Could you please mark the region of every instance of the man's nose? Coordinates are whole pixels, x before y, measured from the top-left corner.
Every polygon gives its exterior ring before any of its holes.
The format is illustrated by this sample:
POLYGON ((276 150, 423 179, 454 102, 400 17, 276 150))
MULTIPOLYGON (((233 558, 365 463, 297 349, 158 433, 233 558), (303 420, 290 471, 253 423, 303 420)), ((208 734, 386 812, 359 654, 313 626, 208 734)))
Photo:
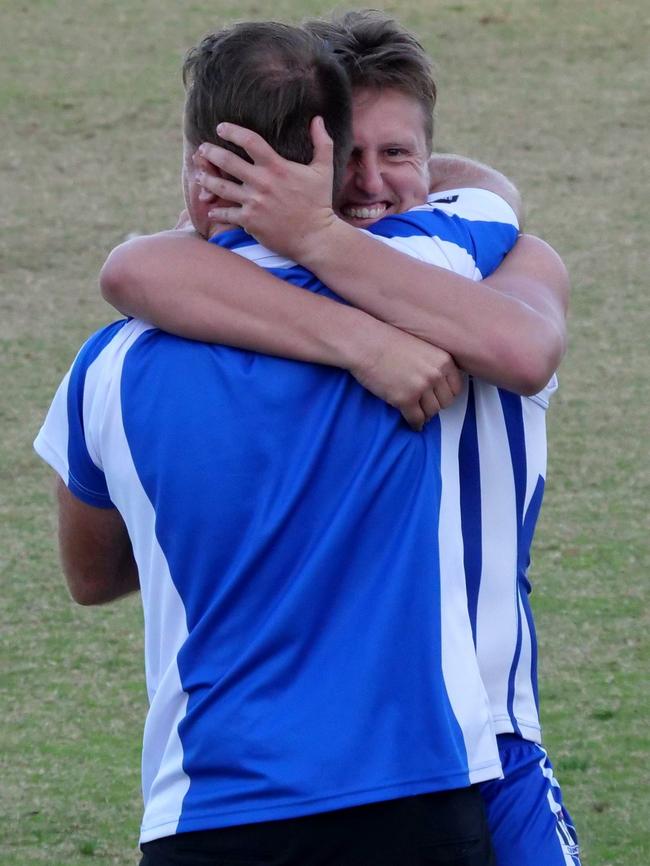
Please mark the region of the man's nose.
POLYGON ((384 185, 384 179, 377 159, 365 159, 357 165, 355 175, 355 181, 358 189, 365 194, 369 196, 378 196, 383 191, 384 185))

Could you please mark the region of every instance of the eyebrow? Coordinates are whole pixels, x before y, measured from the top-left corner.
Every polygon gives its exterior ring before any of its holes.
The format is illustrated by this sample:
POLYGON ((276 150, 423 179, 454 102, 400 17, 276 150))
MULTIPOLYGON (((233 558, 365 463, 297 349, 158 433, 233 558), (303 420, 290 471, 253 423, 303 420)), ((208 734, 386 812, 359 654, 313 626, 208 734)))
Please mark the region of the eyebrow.
MULTIPOLYGON (((417 150, 417 143, 415 139, 410 139, 394 140, 390 140, 385 142, 381 142, 376 145, 377 149, 386 149, 401 148, 411 150, 417 150)), ((353 152, 368 149, 368 146, 361 144, 354 144, 352 148, 353 152)))
POLYGON ((400 140, 402 141, 384 143, 380 145, 383 149, 400 148, 410 149, 413 150, 416 146, 414 140, 400 140))

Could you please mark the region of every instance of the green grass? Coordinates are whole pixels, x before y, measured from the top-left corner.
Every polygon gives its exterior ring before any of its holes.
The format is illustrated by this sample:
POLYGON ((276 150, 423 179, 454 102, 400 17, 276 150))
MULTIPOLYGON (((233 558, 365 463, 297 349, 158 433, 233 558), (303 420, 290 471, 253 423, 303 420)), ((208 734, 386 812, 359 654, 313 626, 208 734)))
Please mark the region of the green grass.
MULTIPOLYGON (((2 671, 0 686, 3 712, 0 861, 7 866, 135 863, 140 806, 139 749, 146 702, 142 670, 142 622, 137 599, 95 610, 77 608, 67 598, 56 557, 50 474, 32 454, 31 443, 55 388, 84 336, 113 315, 97 295, 96 275, 108 250, 131 231, 149 231, 172 224, 179 209, 179 68, 184 50, 208 29, 235 18, 267 17, 270 12, 260 2, 82 2, 78 0, 6 0, 0 12, 3 43, 0 106, 3 115, 0 355, 2 362, 0 465, 0 566, 3 578, 2 671)), ((456 0, 436 3, 377 3, 417 30, 436 60, 440 90, 436 132, 439 149, 465 153, 498 166, 517 182, 526 200, 528 228, 549 240, 561 253, 572 274, 571 343, 549 418, 550 460, 547 495, 535 546, 532 576, 540 645, 543 715, 547 744, 584 843, 584 866, 636 866, 650 862, 648 816, 648 515, 649 485, 647 380, 650 324, 646 296, 649 83, 647 53, 650 17, 643 1, 589 2, 456 0)), ((292 20, 329 9, 327 3, 274 2, 272 15, 292 20)))

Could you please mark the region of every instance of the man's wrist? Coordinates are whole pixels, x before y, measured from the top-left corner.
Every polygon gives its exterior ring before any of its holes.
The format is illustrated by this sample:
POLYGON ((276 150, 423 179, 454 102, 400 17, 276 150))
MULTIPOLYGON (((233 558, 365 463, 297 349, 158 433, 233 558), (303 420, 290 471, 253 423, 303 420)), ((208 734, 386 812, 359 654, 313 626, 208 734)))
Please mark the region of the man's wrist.
POLYGON ((296 238, 292 246, 291 257, 296 261, 321 278, 322 269, 329 264, 338 260, 343 254, 351 232, 356 233, 357 230, 343 222, 335 213, 331 212, 323 220, 320 226, 296 238))
POLYGON ((335 337, 340 358, 339 366, 358 378, 363 371, 375 366, 384 346, 386 332, 389 326, 370 315, 354 307, 344 306, 345 314, 344 319, 340 322, 342 326, 335 337))

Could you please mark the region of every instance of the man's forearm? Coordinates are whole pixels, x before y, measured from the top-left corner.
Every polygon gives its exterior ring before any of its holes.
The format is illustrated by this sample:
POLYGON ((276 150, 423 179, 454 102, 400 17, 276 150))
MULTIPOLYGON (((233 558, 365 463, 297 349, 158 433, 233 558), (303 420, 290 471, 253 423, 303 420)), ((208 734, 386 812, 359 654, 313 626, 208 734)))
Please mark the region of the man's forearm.
POLYGON ((111 253, 102 273, 102 289, 106 298, 125 314, 138 316, 166 330, 191 339, 215 342, 288 358, 347 369, 368 391, 398 409, 410 425, 417 429, 440 408, 449 405, 461 388, 460 373, 448 354, 385 323, 356 308, 281 281, 233 253, 186 234, 173 232, 132 241, 111 253))
POLYGON ((364 340, 372 328, 371 317, 361 311, 279 280, 236 254, 185 233, 171 232, 133 240, 112 251, 102 271, 101 286, 104 297, 124 314, 142 318, 163 329, 190 339, 220 343, 269 354, 349 369, 359 362, 364 340))
MULTIPOLYGON (((507 278, 492 283, 490 278, 480 283, 412 258, 339 221, 319 239, 311 238, 309 249, 301 253, 301 262, 341 296, 374 316, 446 350, 465 371, 519 393, 533 393, 542 387, 555 369, 564 350, 563 312, 554 290, 546 297, 546 288, 540 281, 509 267, 507 278), (536 291, 545 296, 537 300, 536 291), (519 285, 524 290, 519 297, 519 285)), ((521 265, 523 256, 517 255, 517 264, 521 265)))

